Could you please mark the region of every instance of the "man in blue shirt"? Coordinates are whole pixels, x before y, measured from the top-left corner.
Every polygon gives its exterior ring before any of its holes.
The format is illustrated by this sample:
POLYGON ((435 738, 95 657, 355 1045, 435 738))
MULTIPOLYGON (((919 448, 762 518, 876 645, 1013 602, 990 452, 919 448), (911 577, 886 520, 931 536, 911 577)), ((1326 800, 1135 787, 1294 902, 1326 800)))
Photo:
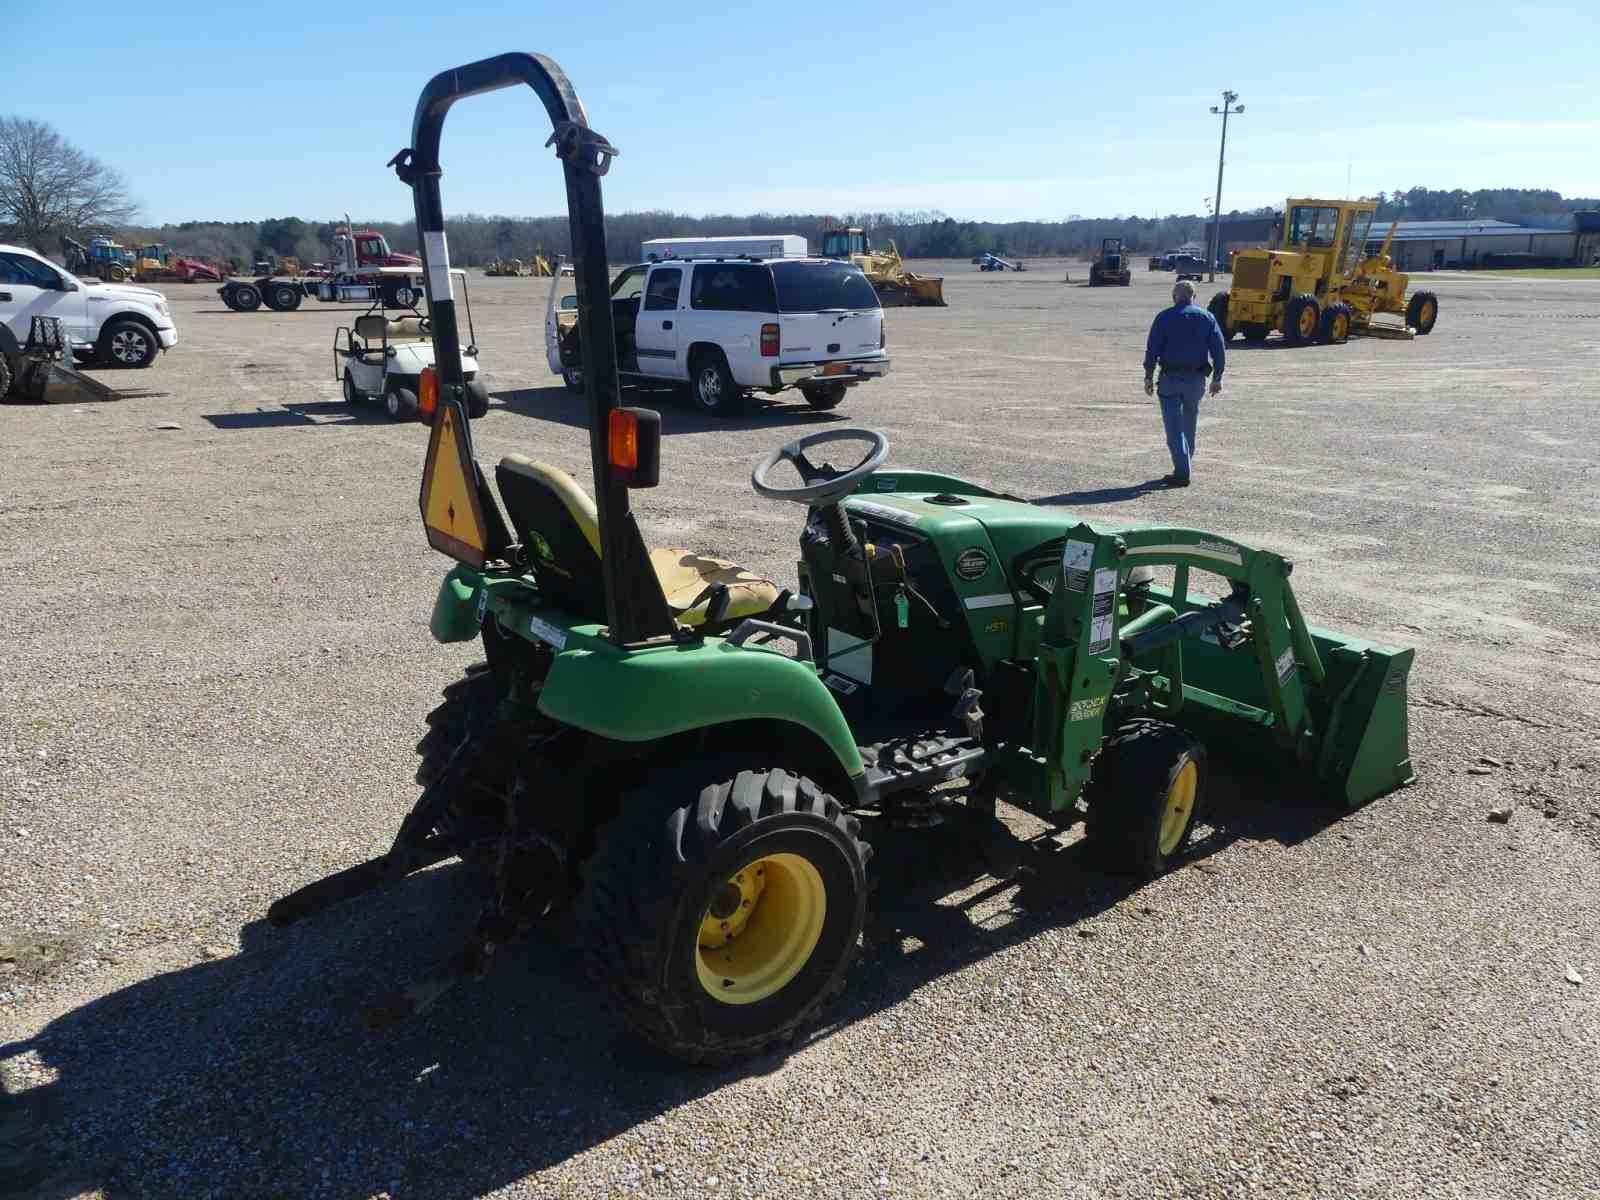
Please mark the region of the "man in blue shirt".
POLYGON ((1219 393, 1225 365, 1224 337, 1212 313, 1194 304, 1194 287, 1187 281, 1178 281, 1173 288, 1173 306, 1158 314, 1150 329, 1144 361, 1144 387, 1146 395, 1157 395, 1155 368, 1160 364, 1159 396, 1173 471, 1162 480, 1170 487, 1188 487, 1195 450, 1198 413, 1207 375, 1211 375, 1210 394, 1219 393))

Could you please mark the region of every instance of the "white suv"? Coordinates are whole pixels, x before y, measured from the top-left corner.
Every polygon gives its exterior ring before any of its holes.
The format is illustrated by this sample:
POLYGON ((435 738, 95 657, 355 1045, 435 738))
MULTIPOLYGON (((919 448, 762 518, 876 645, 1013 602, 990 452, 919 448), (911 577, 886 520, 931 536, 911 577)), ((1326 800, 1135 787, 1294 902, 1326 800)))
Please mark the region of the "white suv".
POLYGON ((17 355, 29 337, 33 316, 59 317, 76 356, 96 358, 112 366, 149 367, 161 350, 175 346, 179 338, 165 296, 153 289, 81 280, 32 251, 17 246, 0 244, 0 354, 17 355))
MULTIPOLYGON (((774 394, 794 386, 815 409, 837 407, 851 385, 889 373, 881 301, 859 268, 837 260, 804 258, 721 258, 669 260, 628 267, 611 285, 618 368, 625 382, 685 382, 695 406, 709 413, 735 413, 750 390, 774 394)), ((582 390, 575 295, 557 298, 566 286, 560 273, 553 282, 546 324, 548 364, 575 390, 582 390)))

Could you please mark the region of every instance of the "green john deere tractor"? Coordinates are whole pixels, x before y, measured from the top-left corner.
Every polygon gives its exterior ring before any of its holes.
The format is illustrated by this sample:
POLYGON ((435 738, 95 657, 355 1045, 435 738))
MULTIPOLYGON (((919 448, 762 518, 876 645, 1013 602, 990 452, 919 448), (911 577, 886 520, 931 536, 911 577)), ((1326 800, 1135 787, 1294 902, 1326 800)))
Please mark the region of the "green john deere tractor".
POLYGON ((1179 862, 1206 796, 1208 750, 1226 747, 1281 765, 1286 790, 1354 807, 1410 781, 1405 683, 1413 655, 1307 627, 1295 602, 1286 559, 1214 534, 1176 528, 1102 527, 933 471, 886 470, 887 439, 859 428, 812 433, 771 452, 752 474, 757 494, 803 505, 797 582, 785 588, 725 561, 646 545, 629 507, 629 490, 658 482, 660 430, 655 412, 619 406, 599 184, 616 151, 596 134, 564 73, 541 55, 508 54, 438 75, 421 94, 410 147, 392 162, 412 191, 426 259, 438 375, 420 504, 430 544, 457 560, 437 594, 430 629, 442 643, 481 641, 484 661, 447 689, 420 745, 422 792, 387 854, 302 888, 271 906, 280 925, 449 857, 460 857, 492 878, 491 899, 460 954, 377 1009, 382 1021, 416 1012, 457 979, 483 971, 498 945, 543 919, 570 912, 592 971, 632 1027, 663 1050, 693 1061, 729 1060, 788 1038, 843 986, 863 931, 872 856, 855 813, 930 803, 929 789, 965 777, 965 800, 981 822, 999 797, 1064 826, 1079 819, 1105 867, 1149 877, 1179 862), (473 458, 439 187, 441 123, 456 99, 527 83, 549 110, 568 195, 590 420, 593 496, 558 468, 514 454, 487 475, 473 458), (823 448, 853 442, 865 450, 844 470, 821 461, 823 448))

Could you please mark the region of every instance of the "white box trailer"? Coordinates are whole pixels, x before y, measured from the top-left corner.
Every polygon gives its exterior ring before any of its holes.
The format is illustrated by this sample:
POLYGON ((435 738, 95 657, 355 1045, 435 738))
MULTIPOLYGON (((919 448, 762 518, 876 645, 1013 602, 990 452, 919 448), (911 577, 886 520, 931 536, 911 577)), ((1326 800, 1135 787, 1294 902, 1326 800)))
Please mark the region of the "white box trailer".
POLYGON ((807 239, 800 235, 761 235, 751 236, 699 238, 658 238, 642 242, 642 253, 645 261, 652 262, 669 258, 734 257, 746 256, 766 259, 807 257, 808 252, 807 239))

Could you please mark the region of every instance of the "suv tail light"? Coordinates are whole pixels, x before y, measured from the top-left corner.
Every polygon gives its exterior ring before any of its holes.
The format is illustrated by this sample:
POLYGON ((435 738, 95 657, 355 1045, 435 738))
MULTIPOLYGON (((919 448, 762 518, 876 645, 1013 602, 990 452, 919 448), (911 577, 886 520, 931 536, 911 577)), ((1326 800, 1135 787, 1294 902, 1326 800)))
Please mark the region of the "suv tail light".
POLYGON ((760 336, 760 354, 764 357, 777 357, 780 352, 780 326, 774 322, 761 325, 760 336))
POLYGON ((886 348, 886 321, 880 320, 880 333, 879 348, 881 350, 886 348))

